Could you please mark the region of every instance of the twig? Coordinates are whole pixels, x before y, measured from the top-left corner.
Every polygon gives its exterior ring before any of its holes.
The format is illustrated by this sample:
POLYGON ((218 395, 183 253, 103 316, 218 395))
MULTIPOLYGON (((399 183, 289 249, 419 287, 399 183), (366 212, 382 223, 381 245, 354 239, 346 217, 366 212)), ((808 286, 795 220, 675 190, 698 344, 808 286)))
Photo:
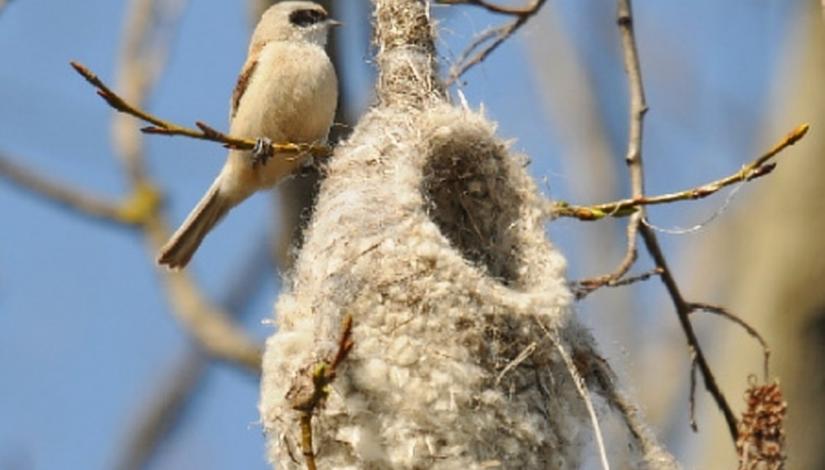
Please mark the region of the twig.
POLYGON ((658 268, 654 268, 654 269, 632 277, 627 277, 616 282, 610 285, 609 287, 620 287, 630 285, 638 282, 642 282, 646 281, 652 277, 661 274, 661 270, 658 268))
POLYGON ((514 20, 502 26, 487 31, 479 35, 464 51, 457 62, 451 68, 445 83, 448 86, 452 84, 472 67, 482 62, 504 42, 514 34, 536 14, 540 11, 546 0, 534 0, 528 5, 524 7, 506 7, 494 5, 482 0, 462 0, 458 1, 442 0, 442 3, 459 4, 463 3, 480 6, 495 12, 515 16, 514 20))
POLYGON ((147 190, 141 193, 136 192, 134 196, 121 203, 112 203, 99 196, 94 196, 65 184, 53 180, 40 175, 15 163, 4 155, 0 154, 0 175, 19 187, 23 189, 81 215, 121 225, 136 225, 144 221, 146 214, 160 203, 160 197, 156 192, 147 190))
MULTIPOLYGON (((621 278, 617 277, 615 273, 608 274, 597 277, 589 278, 578 281, 574 281, 570 283, 570 287, 574 294, 577 301, 583 299, 595 291, 603 287, 621 287, 649 280, 652 277, 661 274, 660 268, 655 268, 651 270, 635 276, 621 278)), ((635 259, 628 264, 634 263, 635 259)))
POLYGON ((764 381, 767 382, 770 376, 769 371, 769 364, 771 351, 764 337, 753 327, 745 321, 727 310, 723 307, 705 303, 697 302, 690 302, 689 307, 696 312, 696 310, 719 315, 735 323, 741 327, 751 336, 759 342, 763 350, 763 371, 764 381))
POLYGON ((691 428, 694 432, 698 432, 698 426, 695 413, 696 407, 695 405, 696 377, 697 364, 695 359, 695 355, 692 350, 691 356, 690 369, 689 397, 688 399, 689 423, 691 428))
POLYGON ((626 228, 626 235, 627 243, 624 257, 615 270, 607 274, 595 277, 588 278, 574 283, 576 299, 581 300, 594 291, 605 286, 616 286, 628 272, 635 262, 637 258, 637 237, 640 221, 637 214, 633 214, 626 228))
POLYGON ((628 248, 621 263, 613 272, 573 283, 577 299, 580 300, 599 288, 626 285, 623 278, 635 262, 637 256, 636 245, 636 235, 641 218, 638 218, 640 207, 651 205, 670 203, 683 200, 693 200, 706 197, 730 185, 747 182, 770 173, 777 165, 769 160, 804 137, 809 129, 807 122, 790 132, 769 150, 749 163, 743 166, 740 171, 729 176, 688 190, 651 197, 642 195, 617 201, 589 206, 575 206, 562 201, 551 202, 549 210, 552 217, 571 217, 586 221, 599 220, 608 216, 618 217, 632 215, 627 227, 628 248))
POLYGON ((675 280, 668 266, 655 233, 650 227, 644 225, 639 228, 647 249, 657 266, 663 270, 660 277, 668 292, 675 307, 680 324, 685 334, 689 347, 695 351, 695 360, 704 381, 706 390, 711 394, 720 410, 723 413, 734 443, 737 439, 737 421, 723 393, 719 387, 701 348, 689 318, 691 310, 689 304, 685 301, 675 280))
POLYGON ((329 393, 329 385, 336 379, 338 367, 348 356, 354 345, 352 338, 352 315, 346 315, 343 320, 341 334, 335 356, 329 361, 322 360, 312 365, 309 369, 308 377, 302 374, 287 394, 287 398, 290 402, 293 409, 300 412, 301 449, 304 456, 308 470, 313 470, 317 469, 312 440, 312 417, 317 408, 323 405, 329 393))
MULTIPOLYGON (((618 14, 617 21, 621 36, 630 97, 630 128, 626 161, 630 171, 632 194, 633 198, 644 198, 644 182, 642 156, 643 119, 647 110, 633 25, 631 0, 618 0, 618 14)), ((737 421, 724 395, 720 389, 704 355, 689 318, 690 307, 683 297, 664 256, 655 233, 649 226, 637 223, 645 216, 645 207, 641 207, 631 218, 631 224, 635 224, 656 267, 661 270, 660 278, 665 285, 675 307, 680 324, 684 332, 690 349, 695 355, 696 364, 702 376, 707 390, 711 395, 724 416, 734 443, 737 441, 737 421)))
POLYGON ((516 16, 524 15, 530 13, 535 7, 531 5, 520 7, 507 6, 491 3, 484 0, 437 0, 437 3, 445 5, 461 5, 459 4, 471 5, 481 7, 493 13, 516 16))
POLYGON ((797 142, 804 137, 809 129, 809 124, 805 123, 800 125, 785 136, 767 152, 742 167, 740 171, 726 177, 687 190, 654 196, 644 196, 636 198, 628 198, 616 201, 587 206, 572 205, 564 201, 554 201, 549 210, 551 216, 555 218, 562 217, 570 217, 585 221, 599 220, 607 216, 622 217, 630 215, 636 212, 640 206, 646 206, 664 204, 680 201, 701 199, 709 196, 724 188, 734 184, 747 182, 766 175, 772 172, 776 164, 769 161, 783 150, 797 142))
MULTIPOLYGON (((131 104, 110 89, 99 77, 86 67, 78 62, 71 60, 70 65, 88 82, 98 90, 97 94, 113 108, 118 111, 135 117, 152 125, 141 128, 141 133, 171 136, 183 136, 195 139, 222 143, 227 148, 239 150, 252 150, 257 144, 256 139, 233 137, 219 131, 205 123, 198 120, 195 124, 197 129, 186 127, 164 120, 145 111, 131 104)), ((308 153, 318 157, 330 155, 330 149, 326 145, 314 143, 272 143, 271 148, 273 152, 296 154, 308 153)))
MULTIPOLYGON (((624 63, 628 79, 630 102, 630 118, 628 144, 625 158, 625 162, 629 170, 632 198, 637 199, 644 197, 644 180, 642 158, 643 119, 648 109, 641 80, 641 72, 632 24, 632 13, 629 0, 619 0, 617 20, 619 27, 624 54, 624 63)), ((624 257, 617 268, 611 273, 589 280, 591 291, 602 285, 608 285, 617 281, 627 274, 637 258, 638 233, 644 213, 641 209, 631 214, 626 230, 627 243, 624 257)))
MULTIPOLYGON (((123 158, 127 175, 131 184, 131 193, 122 204, 105 203, 82 192, 54 182, 22 168, 4 159, 0 159, 0 174, 24 188, 71 209, 80 214, 121 223, 139 225, 145 237, 153 247, 151 259, 154 264, 154 254, 168 239, 170 232, 160 207, 160 192, 143 170, 143 157, 139 139, 133 139, 127 126, 119 130, 129 138, 116 139, 116 149, 123 158)), ((174 307, 173 312, 208 354, 214 358, 238 364, 256 371, 260 370, 260 347, 229 319, 227 314, 208 302, 191 279, 183 273, 166 272, 164 285, 168 290, 170 301, 174 307)), ((126 31, 131 35, 139 35, 150 29, 151 15, 146 14, 153 6, 153 0, 135 0, 133 14, 140 20, 126 31)), ((126 88, 132 91, 135 101, 142 99, 146 92, 145 77, 132 74, 124 74, 125 79, 133 81, 126 88)), ((125 63, 138 60, 139 51, 128 48, 124 51, 125 63)), ((123 65, 130 70, 143 70, 151 67, 129 66, 123 65)), ((134 46, 140 42, 128 37, 125 43, 134 46)), ((123 104, 127 101, 117 97, 123 104)), ((103 89, 108 90, 101 82, 103 89)))

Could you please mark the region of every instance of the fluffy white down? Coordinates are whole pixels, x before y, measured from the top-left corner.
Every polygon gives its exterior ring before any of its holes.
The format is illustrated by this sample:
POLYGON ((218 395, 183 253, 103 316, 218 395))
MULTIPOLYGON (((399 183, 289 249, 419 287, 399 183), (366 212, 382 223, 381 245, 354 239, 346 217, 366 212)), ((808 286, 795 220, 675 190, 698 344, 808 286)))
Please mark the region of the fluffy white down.
POLYGON ((569 351, 594 348, 592 338, 572 318, 570 294, 566 286, 563 257, 546 241, 540 195, 525 169, 525 161, 494 136, 494 127, 479 114, 441 104, 421 115, 384 109, 366 115, 350 140, 337 149, 329 164, 314 216, 288 287, 276 304, 278 330, 266 343, 260 409, 273 464, 280 469, 303 469, 297 415, 285 398, 296 376, 314 362, 334 355, 344 314, 353 315, 355 347, 341 369, 328 401, 313 419, 315 448, 320 468, 385 469, 389 468, 444 469, 508 468, 517 469, 578 468, 582 443, 591 437, 585 408, 552 342, 559 341, 569 351), (510 364, 533 342, 536 350, 518 364, 510 364))

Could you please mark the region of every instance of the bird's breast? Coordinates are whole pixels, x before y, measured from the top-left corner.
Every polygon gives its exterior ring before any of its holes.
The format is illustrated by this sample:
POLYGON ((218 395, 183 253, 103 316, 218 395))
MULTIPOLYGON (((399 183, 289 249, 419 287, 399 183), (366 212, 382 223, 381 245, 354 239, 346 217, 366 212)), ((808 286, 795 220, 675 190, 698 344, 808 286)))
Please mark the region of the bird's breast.
POLYGON ((273 42, 263 48, 254 72, 245 91, 238 104, 238 108, 231 126, 231 133, 252 138, 267 137, 276 142, 310 142, 325 139, 333 120, 337 101, 337 79, 331 62, 323 49, 313 44, 285 42, 273 42))
MULTIPOLYGON (((337 102, 337 80, 333 66, 322 48, 308 43, 274 42, 266 45, 257 59, 257 63, 239 100, 230 125, 230 134, 253 139, 265 137, 276 143, 308 143, 325 140, 333 121, 337 102)), ((228 191, 240 194, 272 186, 294 171, 299 162, 293 159, 291 155, 274 155, 263 167, 252 167, 252 157, 249 152, 231 151, 228 163, 224 169, 223 179, 228 191)))

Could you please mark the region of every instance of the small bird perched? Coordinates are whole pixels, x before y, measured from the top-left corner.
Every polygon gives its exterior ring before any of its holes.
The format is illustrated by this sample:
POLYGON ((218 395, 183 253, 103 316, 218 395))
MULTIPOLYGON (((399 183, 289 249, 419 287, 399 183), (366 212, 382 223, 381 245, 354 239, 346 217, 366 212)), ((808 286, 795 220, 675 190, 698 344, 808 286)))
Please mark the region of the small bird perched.
POLYGON ((231 150, 224 166, 209 190, 162 249, 157 262, 175 270, 186 266, 206 235, 230 209, 259 190, 270 188, 292 172, 298 164, 295 159, 277 153, 269 159, 259 148, 269 148, 268 143, 308 143, 325 141, 333 121, 337 103, 338 86, 335 71, 324 49, 329 28, 341 24, 330 18, 321 6, 308 1, 285 1, 274 4, 263 14, 252 35, 247 59, 238 78, 231 100, 230 132, 232 136, 260 138, 256 151, 231 150))

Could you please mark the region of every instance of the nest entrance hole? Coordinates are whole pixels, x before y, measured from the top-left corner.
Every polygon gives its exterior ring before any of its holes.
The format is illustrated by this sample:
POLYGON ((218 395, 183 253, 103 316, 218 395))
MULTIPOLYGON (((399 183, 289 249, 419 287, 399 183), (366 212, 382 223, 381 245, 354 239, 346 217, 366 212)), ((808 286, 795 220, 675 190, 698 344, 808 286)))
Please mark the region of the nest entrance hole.
POLYGON ((504 284, 509 286, 517 282, 520 259, 518 235, 516 231, 522 202, 509 177, 509 157, 504 146, 491 138, 479 139, 479 134, 469 135, 459 132, 454 132, 447 135, 440 135, 433 144, 425 166, 422 189, 428 215, 455 249, 467 260, 504 284))

